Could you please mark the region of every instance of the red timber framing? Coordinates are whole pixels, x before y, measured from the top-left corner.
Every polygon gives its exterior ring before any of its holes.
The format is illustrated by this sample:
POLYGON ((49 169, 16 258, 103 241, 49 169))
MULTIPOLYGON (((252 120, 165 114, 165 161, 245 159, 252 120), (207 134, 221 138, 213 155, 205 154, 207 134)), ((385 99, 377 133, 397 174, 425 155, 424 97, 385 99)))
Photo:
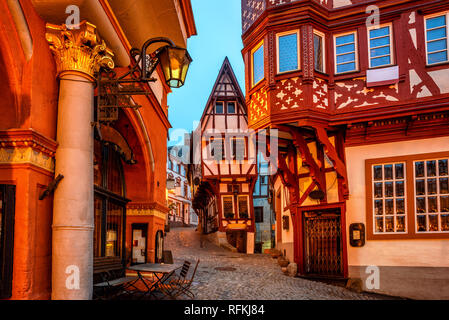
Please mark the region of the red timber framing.
POLYGON ((371 1, 351 0, 342 5, 332 0, 325 1, 311 0, 289 1, 254 0, 255 6, 242 0, 242 38, 244 46, 242 53, 245 64, 246 96, 249 127, 255 130, 274 128, 279 129, 279 150, 278 173, 284 185, 290 192, 290 209, 294 231, 294 258, 298 265, 300 274, 306 274, 305 214, 318 210, 339 210, 342 241, 343 276, 347 277, 346 236, 345 224, 346 216, 346 200, 350 197, 344 148, 373 144, 449 136, 449 91, 448 78, 449 60, 433 64, 428 63, 426 35, 426 18, 444 15, 448 26, 449 1, 418 1, 386 0, 371 1), (389 26, 390 48, 390 64, 373 68, 369 52, 370 32, 366 25, 368 4, 380 7, 380 26, 389 26), (297 34, 298 67, 285 72, 278 72, 281 57, 279 37, 286 34, 297 34), (354 34, 355 69, 338 73, 336 39, 346 34, 354 34), (264 66, 253 66, 253 52, 262 42, 264 46, 264 66), (395 70, 393 81, 388 77, 372 82, 368 74, 387 72, 388 67, 395 70), (334 174, 337 178, 338 197, 334 194, 329 202, 329 176, 334 174), (322 37, 322 66, 316 67, 317 56, 321 50, 315 50, 315 33, 322 37), (256 67, 263 71, 263 79, 253 86, 251 78, 256 67), (324 191, 325 195, 321 200, 311 201, 310 194, 317 195, 316 190, 324 191))
MULTIPOLYGON (((222 232, 237 230, 243 230, 247 232, 255 232, 255 220, 253 206, 253 192, 257 177, 257 169, 253 147, 253 139, 248 130, 247 110, 244 97, 229 61, 226 56, 206 105, 200 121, 201 145, 201 179, 203 184, 207 181, 208 189, 213 195, 208 195, 209 199, 216 198, 216 218, 218 222, 218 230, 222 232), (227 206, 226 218, 224 207, 225 198, 227 206), (246 210, 246 214, 242 213, 246 210)), ((198 201, 198 204, 209 205, 205 202, 198 201)), ((199 213, 206 211, 198 208, 199 213)))

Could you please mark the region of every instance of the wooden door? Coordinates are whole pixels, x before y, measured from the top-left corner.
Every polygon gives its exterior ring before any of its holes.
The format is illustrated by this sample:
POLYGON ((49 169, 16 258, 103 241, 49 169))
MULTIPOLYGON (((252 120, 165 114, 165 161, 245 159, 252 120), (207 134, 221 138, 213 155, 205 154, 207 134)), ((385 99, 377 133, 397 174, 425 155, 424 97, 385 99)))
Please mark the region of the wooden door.
POLYGON ((339 208, 330 210, 310 211, 304 212, 304 248, 305 254, 304 261, 306 275, 314 275, 328 277, 343 277, 343 252, 341 228, 341 217, 339 208))

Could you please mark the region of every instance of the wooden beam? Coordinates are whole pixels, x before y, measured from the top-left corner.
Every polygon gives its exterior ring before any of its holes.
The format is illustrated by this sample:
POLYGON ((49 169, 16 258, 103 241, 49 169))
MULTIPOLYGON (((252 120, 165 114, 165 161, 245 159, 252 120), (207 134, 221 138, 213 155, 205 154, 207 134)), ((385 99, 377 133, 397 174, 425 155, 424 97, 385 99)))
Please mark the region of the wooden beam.
POLYGON ((325 152, 333 163, 335 169, 337 173, 343 180, 343 190, 344 196, 346 199, 349 194, 347 179, 346 164, 339 158, 336 148, 332 144, 329 139, 329 138, 325 129, 321 127, 314 127, 317 134, 317 137, 321 144, 323 144, 325 152))
POLYGON ((327 191, 324 189, 325 183, 324 185, 323 175, 321 171, 320 167, 316 162, 311 153, 303 136, 294 128, 283 126, 278 126, 283 129, 290 132, 290 133, 294 139, 294 145, 300 150, 300 154, 304 164, 305 162, 309 166, 310 174, 312 178, 316 183, 319 189, 323 191, 327 191))

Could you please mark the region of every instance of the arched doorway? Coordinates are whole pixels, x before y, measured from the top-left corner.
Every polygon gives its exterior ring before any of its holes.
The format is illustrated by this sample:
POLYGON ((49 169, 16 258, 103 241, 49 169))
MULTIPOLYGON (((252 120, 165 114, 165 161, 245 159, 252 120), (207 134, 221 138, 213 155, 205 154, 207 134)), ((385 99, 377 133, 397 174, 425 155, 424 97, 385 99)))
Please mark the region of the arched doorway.
POLYGON ((118 147, 114 144, 104 141, 95 140, 94 145, 94 229, 94 273, 106 271, 115 271, 119 277, 124 270, 126 262, 125 239, 125 230, 126 204, 128 201, 125 197, 125 182, 123 172, 122 162, 118 147))
POLYGON ((155 239, 155 263, 159 263, 163 262, 163 240, 164 242, 163 236, 163 232, 159 230, 160 231, 157 231, 155 239))

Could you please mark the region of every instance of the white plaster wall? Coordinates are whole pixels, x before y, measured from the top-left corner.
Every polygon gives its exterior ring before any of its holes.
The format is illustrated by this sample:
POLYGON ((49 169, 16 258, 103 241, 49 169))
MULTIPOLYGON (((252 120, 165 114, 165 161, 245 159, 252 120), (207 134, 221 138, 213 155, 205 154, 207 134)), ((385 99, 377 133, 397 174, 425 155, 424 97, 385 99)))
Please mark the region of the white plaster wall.
MULTIPOLYGON (((347 231, 351 223, 366 223, 365 159, 368 159, 447 151, 449 150, 449 137, 426 139, 351 147, 345 148, 346 155, 350 196, 347 202, 347 231)), ((449 240, 429 240, 367 240, 365 246, 360 248, 355 248, 348 245, 348 265, 405 266, 422 266, 449 267, 449 240)))
MULTIPOLYGON (((293 224, 289 209, 287 210, 282 212, 281 219, 281 221, 276 221, 276 229, 278 224, 282 224, 282 216, 287 215, 289 216, 289 230, 286 230, 282 229, 282 243, 293 243, 293 224)), ((282 210, 283 210, 285 201, 284 198, 284 191, 283 189, 284 187, 280 179, 277 179, 275 183, 275 189, 277 194, 278 189, 281 188, 281 201, 282 205, 281 206, 282 210)), ((278 242, 278 240, 276 237, 276 242, 278 242)), ((277 238, 277 233, 276 236, 277 238)))

